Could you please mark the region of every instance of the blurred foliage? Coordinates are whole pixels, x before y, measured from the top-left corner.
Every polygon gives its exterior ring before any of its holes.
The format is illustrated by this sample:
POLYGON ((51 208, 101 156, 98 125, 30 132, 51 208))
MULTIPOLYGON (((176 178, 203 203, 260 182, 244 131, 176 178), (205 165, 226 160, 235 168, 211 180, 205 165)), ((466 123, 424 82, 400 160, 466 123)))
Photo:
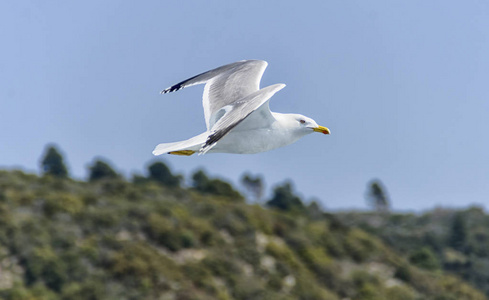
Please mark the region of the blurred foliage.
POLYGON ((46 152, 41 162, 41 169, 43 174, 62 178, 68 176, 68 172, 63 160, 63 158, 56 146, 52 145, 47 147, 46 152))
POLYGON ((243 196, 237 191, 233 188, 231 184, 225 181, 218 179, 213 179, 209 178, 207 174, 202 170, 197 170, 192 176, 192 185, 195 190, 203 194, 207 194, 217 196, 221 196, 225 197, 239 201, 243 201, 243 196))
POLYGON ((453 212, 434 219, 430 216, 323 213, 316 203, 306 209, 289 184, 276 187, 271 203, 287 203, 268 209, 257 204, 247 204, 228 182, 209 178, 203 171, 195 172, 191 188, 163 183, 157 172, 130 182, 119 176, 111 176, 87 182, 51 176, 40 177, 18 171, 0 171, 0 299, 14 300, 21 299, 110 299, 223 299, 304 299, 384 299, 388 300, 451 299, 486 299, 484 295, 457 277, 446 273, 459 274, 473 284, 488 270, 489 264, 475 266, 466 264, 476 258, 489 257, 489 237, 479 224, 489 224, 489 220, 483 212, 461 212, 467 233, 463 247, 443 252, 455 232, 453 212), (399 246, 392 244, 390 237, 401 234, 399 246), (476 270, 472 277, 465 271, 476 270))
MULTIPOLYGON (((474 287, 489 295, 489 216, 481 208, 473 207, 465 210, 458 210, 438 208, 422 214, 401 214, 381 215, 374 213, 356 212, 336 214, 348 226, 358 226, 373 234, 377 235, 390 247, 399 253, 406 254, 411 264, 423 269, 445 274, 450 274, 465 281, 474 287)), ((416 279, 411 267, 407 265, 402 265, 396 269, 395 277, 406 282, 411 282, 416 279)), ((469 288, 465 286, 452 294, 459 293, 463 296, 440 296, 439 299, 462 299, 466 297, 462 291, 469 288)), ((453 285, 445 283, 451 282, 456 277, 446 277, 443 282, 447 288, 453 285)))
POLYGON ((182 179, 182 177, 178 175, 177 176, 173 175, 167 165, 162 162, 155 162, 148 167, 149 175, 149 179, 170 187, 174 187, 179 186, 182 179))
POLYGON ((89 174, 89 181, 94 181, 102 179, 114 179, 118 177, 120 177, 119 176, 109 164, 101 159, 97 159, 89 169, 90 173, 89 174))
POLYGON ((241 180, 241 184, 242 184, 249 194, 251 194, 255 202, 260 202, 262 198, 264 193, 265 187, 263 180, 260 176, 254 176, 248 173, 247 173, 242 176, 241 180))
POLYGON ((390 207, 389 199, 388 198, 386 189, 380 180, 376 179, 369 182, 366 197, 368 205, 376 211, 381 213, 389 211, 390 207))
POLYGON ((466 246, 467 242, 467 236, 468 234, 466 226, 464 217, 462 213, 456 213, 454 217, 451 225, 451 229, 448 238, 448 245, 454 249, 463 252, 466 246))
POLYGON ((411 263, 421 268, 428 270, 438 270, 440 267, 440 265, 437 258, 433 252, 428 247, 424 247, 418 250, 417 250, 410 255, 409 260, 411 263))
POLYGON ((284 184, 276 186, 274 189, 272 198, 266 203, 269 207, 278 209, 284 211, 300 211, 304 210, 304 206, 300 197, 296 195, 293 191, 292 184, 291 182, 285 182, 284 184))

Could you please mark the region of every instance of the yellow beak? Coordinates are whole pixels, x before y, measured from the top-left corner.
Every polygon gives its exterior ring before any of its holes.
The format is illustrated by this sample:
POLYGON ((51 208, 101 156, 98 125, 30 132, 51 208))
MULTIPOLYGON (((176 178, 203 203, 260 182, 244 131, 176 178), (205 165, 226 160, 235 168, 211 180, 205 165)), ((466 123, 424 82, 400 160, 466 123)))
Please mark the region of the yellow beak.
POLYGON ((330 130, 326 127, 320 126, 317 127, 312 129, 316 132, 320 132, 324 134, 330 134, 330 130))

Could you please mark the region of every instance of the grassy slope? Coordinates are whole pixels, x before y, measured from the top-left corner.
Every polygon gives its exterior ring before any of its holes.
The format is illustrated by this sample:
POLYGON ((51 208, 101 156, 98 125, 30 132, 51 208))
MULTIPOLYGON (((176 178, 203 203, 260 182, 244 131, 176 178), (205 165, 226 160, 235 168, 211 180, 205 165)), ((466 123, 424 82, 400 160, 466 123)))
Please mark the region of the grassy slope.
POLYGON ((0 298, 5 299, 309 299, 438 299, 486 299, 483 294, 456 278, 439 271, 428 271, 410 265, 407 259, 397 254, 378 238, 356 227, 343 225, 334 215, 280 213, 233 199, 206 196, 188 189, 169 189, 154 183, 133 184, 120 180, 103 181, 89 183, 43 177, 16 172, 0 171, 0 298))

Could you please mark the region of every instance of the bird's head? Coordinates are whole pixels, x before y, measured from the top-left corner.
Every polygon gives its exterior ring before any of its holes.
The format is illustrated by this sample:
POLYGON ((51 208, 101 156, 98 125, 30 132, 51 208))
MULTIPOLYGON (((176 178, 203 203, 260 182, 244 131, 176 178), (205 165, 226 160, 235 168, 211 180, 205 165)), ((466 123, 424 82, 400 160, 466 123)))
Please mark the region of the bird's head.
POLYGON ((303 133, 306 134, 314 132, 319 132, 325 134, 330 134, 330 130, 326 127, 321 126, 317 124, 314 120, 305 116, 298 114, 287 114, 289 126, 290 126, 296 130, 298 130, 303 133))

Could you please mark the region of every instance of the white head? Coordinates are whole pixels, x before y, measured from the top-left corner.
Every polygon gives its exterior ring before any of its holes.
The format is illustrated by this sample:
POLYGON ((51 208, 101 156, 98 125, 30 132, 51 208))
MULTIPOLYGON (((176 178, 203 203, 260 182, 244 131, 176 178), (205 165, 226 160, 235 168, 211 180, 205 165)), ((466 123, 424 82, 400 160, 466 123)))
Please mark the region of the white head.
POLYGON ((330 134, 330 130, 327 128, 319 125, 312 119, 302 115, 298 114, 283 114, 283 121, 288 129, 296 131, 301 133, 305 135, 314 132, 319 132, 325 134, 330 134))

